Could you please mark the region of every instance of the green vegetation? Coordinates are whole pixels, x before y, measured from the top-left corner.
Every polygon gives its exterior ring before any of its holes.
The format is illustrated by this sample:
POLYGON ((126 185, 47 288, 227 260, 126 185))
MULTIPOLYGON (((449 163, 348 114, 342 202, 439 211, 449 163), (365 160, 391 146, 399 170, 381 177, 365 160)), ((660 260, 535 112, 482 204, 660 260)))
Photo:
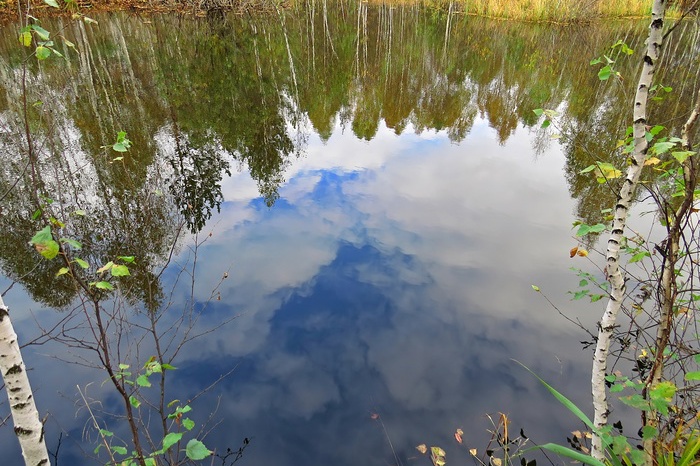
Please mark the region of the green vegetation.
MULTIPOLYGON (((598 20, 620 18, 636 18, 647 17, 651 11, 649 2, 642 0, 617 1, 587 0, 582 2, 573 0, 412 0, 371 0, 370 3, 387 6, 404 5, 416 5, 464 14, 484 17, 523 21, 566 23, 588 23, 598 20)), ((69 0, 63 0, 71 10, 77 5, 100 11, 125 9, 151 12, 178 11, 193 14, 201 14, 214 11, 232 11, 240 13, 247 12, 274 14, 281 8, 305 7, 314 4, 316 0, 150 0, 95 0, 88 2, 69 0)), ((672 1, 668 15, 675 16, 687 9, 693 3, 686 0, 672 1)), ((15 15, 17 8, 16 0, 0 0, 0 14, 15 15)), ((330 9, 338 8, 340 2, 352 4, 346 0, 340 0, 329 3, 325 0, 319 3, 330 9)))

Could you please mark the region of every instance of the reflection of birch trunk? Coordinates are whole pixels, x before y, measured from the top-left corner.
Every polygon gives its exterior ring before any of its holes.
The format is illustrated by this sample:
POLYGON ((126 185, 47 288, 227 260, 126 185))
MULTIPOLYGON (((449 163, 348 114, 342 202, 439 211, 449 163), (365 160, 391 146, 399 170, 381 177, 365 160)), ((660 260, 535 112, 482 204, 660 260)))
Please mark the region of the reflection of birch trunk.
POLYGON ((448 12, 446 23, 445 32, 444 44, 443 49, 443 58, 446 56, 448 47, 450 33, 453 8, 454 3, 450 1, 448 12))
POLYGON ((389 12, 387 34, 386 47, 387 51, 386 56, 386 74, 385 85, 388 85, 390 74, 391 76, 392 54, 393 18, 394 8, 389 5, 389 12))
POLYGON ((0 295, 0 369, 8 398, 14 425, 14 431, 18 438, 26 465, 50 465, 48 453, 45 443, 43 426, 38 413, 15 331, 11 322, 8 309, 0 295))
POLYGON ((277 12, 282 26, 282 30, 285 41, 286 49, 288 57, 291 75, 293 83, 297 106, 299 101, 298 96, 298 88, 296 75, 293 58, 290 47, 288 37, 286 26, 285 16, 280 11, 276 5, 277 12))
POLYGON ((337 58, 338 56, 335 50, 333 42, 331 37, 330 30, 328 23, 327 12, 327 0, 323 0, 323 11, 324 29, 325 35, 330 45, 333 55, 337 58))
POLYGON ((361 2, 357 7, 357 16, 356 39, 356 54, 355 58, 356 64, 356 78, 359 79, 360 75, 360 53, 361 35, 360 31, 361 17, 363 5, 361 2))
POLYGON ((93 56, 92 55, 90 45, 85 26, 81 20, 77 25, 78 30, 76 35, 81 39, 81 52, 79 55, 80 75, 86 82, 85 91, 97 121, 98 126, 102 135, 106 133, 105 123, 102 117, 105 113, 98 103, 96 91, 96 86, 92 69, 93 56))
MULTIPOLYGON (((626 225, 627 217, 644 163, 648 148, 646 134, 648 92, 652 82, 663 39, 662 33, 665 4, 664 0, 654 0, 652 11, 652 18, 646 50, 635 97, 633 116, 633 126, 634 148, 632 155, 632 162, 627 170, 626 178, 619 192, 610 236, 607 243, 606 268, 611 287, 610 296, 604 313, 600 322, 592 369, 592 393, 594 409, 594 426, 597 430, 607 425, 609 412, 605 382, 608 355, 618 312, 621 308, 625 293, 625 280, 619 266, 619 253, 626 225)), ((593 433, 591 456, 602 461, 605 455, 601 436, 593 433)))
POLYGON ((311 0, 310 19, 311 38, 312 60, 312 69, 315 73, 315 0, 311 0))
POLYGON ((253 37, 253 46, 255 55, 256 67, 256 72, 258 77, 258 81, 262 90, 262 70, 258 44, 257 37, 257 27, 252 23, 250 23, 252 33, 253 37))

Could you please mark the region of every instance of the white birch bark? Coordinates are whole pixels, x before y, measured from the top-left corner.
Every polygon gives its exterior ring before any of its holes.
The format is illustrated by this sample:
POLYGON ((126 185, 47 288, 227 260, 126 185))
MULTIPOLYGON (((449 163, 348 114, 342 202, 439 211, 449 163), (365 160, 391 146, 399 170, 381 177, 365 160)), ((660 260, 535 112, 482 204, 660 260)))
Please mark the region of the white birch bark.
POLYGON ((0 295, 0 369, 9 401, 14 427, 14 431, 18 438, 26 466, 49 466, 50 462, 44 439, 44 430, 33 398, 33 394, 22 357, 16 335, 10 319, 8 310, 0 295))
MULTIPOLYGON (((647 153, 648 145, 646 138, 648 92, 651 86, 662 43, 665 0, 654 0, 652 10, 652 18, 633 108, 633 127, 634 149, 632 155, 632 162, 629 167, 618 197, 611 233, 608 241, 606 259, 606 269, 611 287, 610 296, 604 313, 600 322, 592 369, 592 393, 594 409, 594 428, 599 429, 607 424, 609 412, 605 382, 608 354, 617 316, 621 308, 625 293, 625 281, 619 265, 619 253, 624 234, 629 209, 634 199, 634 195, 647 153)), ((606 455, 601 437, 593 433, 591 456, 602 461, 606 455)))

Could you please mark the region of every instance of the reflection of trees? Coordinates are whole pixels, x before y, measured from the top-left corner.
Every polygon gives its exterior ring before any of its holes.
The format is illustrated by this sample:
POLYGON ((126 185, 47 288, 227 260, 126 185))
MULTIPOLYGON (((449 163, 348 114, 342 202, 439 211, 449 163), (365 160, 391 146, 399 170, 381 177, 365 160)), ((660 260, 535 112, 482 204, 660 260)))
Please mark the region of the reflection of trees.
MULTIPOLYGON (((595 185, 579 171, 597 160, 615 160, 624 166, 624 157, 612 150, 623 129, 616 109, 626 102, 629 84, 600 83, 587 60, 601 53, 620 36, 635 47, 638 27, 632 23, 561 30, 554 27, 494 22, 416 7, 369 6, 361 3, 330 9, 312 2, 285 13, 284 28, 278 15, 247 17, 220 15, 196 21, 167 16, 153 18, 151 26, 119 14, 104 19, 97 28, 70 24, 65 32, 83 51, 68 63, 46 63, 40 76, 61 102, 53 108, 62 124, 50 126, 40 108, 32 109, 39 128, 44 124, 48 154, 83 151, 97 183, 91 188, 104 195, 100 221, 112 225, 110 218, 137 218, 140 226, 148 223, 147 217, 163 219, 179 210, 192 232, 201 228, 223 201, 221 181, 233 162, 248 169, 269 205, 276 199, 291 155, 301 150, 300 141, 290 136, 292 125, 309 121, 324 141, 331 137, 337 121, 363 139, 373 139, 382 120, 398 134, 404 131, 445 130, 453 142, 466 138, 478 114, 485 118, 503 144, 519 126, 536 126, 535 107, 562 108, 567 179, 573 196, 579 199, 578 215, 587 222, 596 222, 601 206, 610 204, 608 187, 595 185), (150 196, 155 173, 171 181, 165 188, 177 205, 158 213, 132 199, 135 192, 150 196), (121 163, 109 163, 114 155, 106 148, 119 130, 126 130, 134 146, 121 163)), ((679 95, 658 103, 654 111, 669 116, 669 126, 674 125, 675 105, 694 89, 698 55, 691 45, 699 33, 688 23, 671 36, 667 69, 684 71, 660 78, 663 83, 674 87, 679 95)), ((0 38, 5 61, 0 72, 0 105, 7 125, 15 125, 17 110, 13 90, 13 72, 20 60, 13 37, 0 38)), ((636 67, 634 59, 620 60, 623 75, 636 67)), ((84 189, 81 181, 66 179, 72 190, 84 189)), ((65 173, 81 172, 73 167, 65 173)))

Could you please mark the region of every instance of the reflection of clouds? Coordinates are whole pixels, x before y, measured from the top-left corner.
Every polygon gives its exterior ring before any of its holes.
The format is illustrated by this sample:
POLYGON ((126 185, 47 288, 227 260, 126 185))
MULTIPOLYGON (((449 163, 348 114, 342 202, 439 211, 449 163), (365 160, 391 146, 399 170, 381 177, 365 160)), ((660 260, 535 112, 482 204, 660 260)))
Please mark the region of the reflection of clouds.
MULTIPOLYGON (((291 465, 308 463, 355 464, 383 464, 390 455, 383 432, 368 418, 371 411, 378 410, 402 459, 414 455, 413 446, 426 441, 448 446, 454 427, 464 427, 474 445, 483 449, 484 413, 507 412, 531 434, 549 442, 551 433, 576 424, 511 358, 517 358, 576 400, 588 400, 584 381, 590 357, 571 342, 575 331, 552 312, 530 288, 532 282, 557 290, 571 288, 576 281, 567 275, 571 204, 562 175, 562 157, 552 151, 535 162, 522 155, 529 152, 527 136, 518 131, 504 147, 470 136, 459 146, 450 144, 444 133, 396 136, 382 126, 370 145, 336 131, 326 144, 311 142, 307 156, 293 162, 277 205, 270 210, 257 197, 243 173, 223 182, 227 201, 204 232, 214 232, 198 253, 196 299, 204 301, 227 270, 229 275, 220 288, 222 301, 214 301, 197 327, 204 328, 220 317, 244 312, 243 317, 187 347, 176 364, 174 391, 184 398, 239 362, 242 368, 211 391, 211 403, 220 394, 223 424, 213 433, 209 444, 235 448, 239 437, 256 437, 246 459, 249 464, 291 465)), ((176 287, 175 302, 185 301, 189 286, 176 287)), ((208 415, 208 405, 203 397, 193 409, 208 415)), ((178 259, 181 264, 191 252, 184 248, 178 259)), ((166 273, 166 281, 174 282, 175 269, 166 273)))

